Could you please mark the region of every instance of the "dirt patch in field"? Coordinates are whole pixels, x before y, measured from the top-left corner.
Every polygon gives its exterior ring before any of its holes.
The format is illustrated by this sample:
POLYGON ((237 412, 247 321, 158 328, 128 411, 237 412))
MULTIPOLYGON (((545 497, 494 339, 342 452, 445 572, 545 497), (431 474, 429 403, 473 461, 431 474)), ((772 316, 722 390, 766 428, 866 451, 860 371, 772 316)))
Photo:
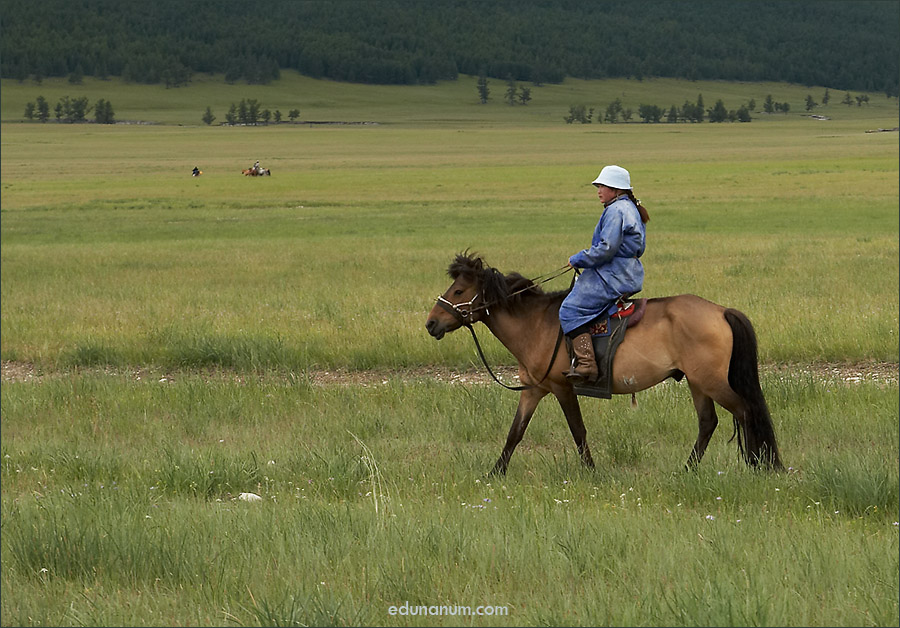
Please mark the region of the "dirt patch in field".
MULTIPOLYGON (((74 374, 103 374, 111 376, 127 376, 137 381, 174 382, 183 377, 197 375, 218 381, 244 382, 248 380, 266 380, 307 381, 315 385, 383 385, 395 380, 413 381, 435 380, 452 384, 473 384, 492 383, 489 374, 483 369, 456 370, 444 367, 423 367, 411 369, 392 369, 353 371, 343 369, 310 371, 305 373, 273 372, 249 374, 225 369, 211 369, 180 371, 102 367, 78 368, 65 371, 43 371, 28 362, 2 361, 2 382, 41 381, 48 378, 63 377, 74 374)), ((762 375, 773 373, 785 377, 812 376, 821 380, 837 380, 849 383, 872 382, 887 384, 897 384, 900 367, 897 363, 865 362, 861 363, 834 363, 761 365, 762 375)), ((515 367, 493 367, 500 380, 510 385, 519 384, 515 367)))

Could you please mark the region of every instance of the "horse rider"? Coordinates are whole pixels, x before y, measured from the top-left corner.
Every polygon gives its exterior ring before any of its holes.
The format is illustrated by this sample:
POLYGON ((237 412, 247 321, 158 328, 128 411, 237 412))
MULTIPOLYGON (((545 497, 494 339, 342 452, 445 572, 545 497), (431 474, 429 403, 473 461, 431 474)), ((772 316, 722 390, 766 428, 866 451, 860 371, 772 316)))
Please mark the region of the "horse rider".
POLYGON ((645 223, 650 219, 647 211, 634 196, 629 171, 616 165, 609 165, 603 168, 592 184, 598 188, 598 197, 603 202, 604 210, 594 231, 590 247, 571 256, 568 261, 569 266, 583 270, 561 306, 559 316, 563 331, 572 341, 575 360, 566 376, 574 385, 597 380, 598 372, 589 325, 613 307, 618 299, 637 293, 642 289, 644 271, 640 258, 645 249, 646 239, 645 223))
POLYGON ((262 174, 262 169, 260 165, 260 161, 256 159, 255 165, 254 163, 253 170, 258 174, 262 174))

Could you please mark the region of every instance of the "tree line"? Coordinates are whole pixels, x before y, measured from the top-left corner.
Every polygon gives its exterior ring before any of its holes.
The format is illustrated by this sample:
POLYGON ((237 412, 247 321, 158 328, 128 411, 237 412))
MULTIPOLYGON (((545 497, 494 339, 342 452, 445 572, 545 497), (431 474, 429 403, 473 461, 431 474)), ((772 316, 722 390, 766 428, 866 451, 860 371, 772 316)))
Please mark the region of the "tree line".
MULTIPOLYGON (((730 122, 752 122, 752 112, 756 112, 756 99, 751 99, 736 109, 727 109, 723 100, 718 98, 712 108, 705 108, 703 96, 699 94, 695 102, 686 100, 680 108, 674 104, 667 108, 652 104, 640 104, 636 113, 644 123, 659 123, 664 120, 668 123, 689 122, 694 123, 706 120, 713 123, 730 122)), ((603 110, 591 108, 584 104, 570 105, 568 113, 563 119, 568 124, 576 123, 589 124, 593 122, 595 113, 597 123, 631 122, 636 112, 631 108, 623 106, 621 99, 617 98, 603 110)), ((776 102, 769 93, 763 101, 763 112, 769 114, 780 113, 787 114, 791 111, 790 102, 776 102)), ((848 91, 840 103, 848 106, 868 104, 869 96, 864 94, 853 97, 848 91)), ((807 94, 805 101, 805 111, 813 111, 820 103, 815 100, 811 94, 807 94)), ((826 88, 821 100, 821 105, 828 105, 831 98, 830 90, 826 88)))
MULTIPOLYGON (((238 103, 231 103, 229 108, 225 115, 225 125, 250 125, 267 124, 271 121, 278 123, 282 122, 283 116, 282 112, 278 109, 273 112, 267 108, 262 108, 260 102, 256 99, 243 99, 238 103)), ((212 108, 208 106, 200 119, 209 126, 218 118, 213 114, 212 108)), ((293 123, 300 114, 299 109, 293 108, 288 113, 288 119, 293 123)))
MULTIPOLYGON (((101 124, 115 124, 115 113, 111 102, 102 98, 92 105, 87 97, 72 98, 67 95, 61 98, 54 107, 53 111, 57 122, 75 123, 87 121, 87 115, 94 111, 94 122, 101 124)), ((50 105, 43 95, 39 95, 35 102, 27 102, 24 112, 26 120, 36 120, 45 123, 50 119, 50 105)))
MULTIPOLYGON (((661 123, 664 118, 667 123, 689 122, 693 123, 702 122, 706 119, 710 122, 748 122, 752 120, 751 113, 755 108, 755 100, 751 99, 748 103, 743 104, 736 110, 728 110, 722 99, 718 99, 712 108, 705 109, 703 95, 699 94, 696 102, 686 100, 681 107, 673 104, 668 108, 653 104, 640 104, 636 113, 644 123, 661 123)), ((614 124, 620 122, 630 122, 634 117, 635 112, 632 108, 623 106, 621 99, 616 98, 601 112, 598 108, 596 122, 614 124)), ((582 104, 570 106, 568 114, 563 118, 568 125, 574 123, 589 124, 593 122, 595 110, 582 104)))
POLYGON ((900 3, 875 0, 840 1, 700 0, 690 3, 655 0, 579 2, 575 0, 521 0, 422 2, 414 0, 342 0, 269 0, 264 7, 236 5, 235 11, 223 11, 218 0, 156 0, 150 3, 123 3, 116 0, 44 0, 25 9, 4 11, 0 52, 0 76, 22 80, 79 75, 102 77, 118 76, 131 81, 179 87, 197 73, 222 73, 229 82, 265 83, 279 77, 281 70, 294 69, 307 76, 360 83, 425 84, 456 79, 459 74, 553 84, 569 77, 588 79, 666 77, 694 80, 778 81, 897 96, 900 79, 900 39, 896 35, 900 3))

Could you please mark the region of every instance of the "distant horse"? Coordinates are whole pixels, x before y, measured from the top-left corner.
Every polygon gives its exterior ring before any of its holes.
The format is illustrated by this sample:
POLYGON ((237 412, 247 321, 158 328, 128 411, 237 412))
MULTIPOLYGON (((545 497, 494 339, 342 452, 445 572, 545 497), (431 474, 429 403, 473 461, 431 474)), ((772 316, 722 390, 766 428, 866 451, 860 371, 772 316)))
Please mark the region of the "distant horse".
MULTIPOLYGON (((613 394, 629 394, 655 386, 668 378, 686 378, 699 420, 698 436, 686 464, 690 468, 700 462, 718 422, 714 401, 732 413, 739 451, 748 465, 783 470, 771 419, 759 382, 756 335, 745 314, 690 294, 648 299, 642 321, 628 330, 614 357, 611 377, 613 394)), ((550 392, 557 397, 584 465, 594 467, 577 396, 564 374, 570 365, 566 351, 555 350, 560 329, 559 308, 568 291, 545 293, 537 284, 517 273, 505 275, 485 264, 481 258, 459 253, 447 270, 453 282, 430 311, 425 329, 438 341, 447 333, 481 321, 518 360, 519 379, 524 385, 506 443, 490 474, 505 474, 513 452, 521 440, 539 401, 550 392)))
POLYGON ((250 168, 242 170, 242 174, 246 176, 271 176, 271 172, 270 169, 260 169, 250 168))

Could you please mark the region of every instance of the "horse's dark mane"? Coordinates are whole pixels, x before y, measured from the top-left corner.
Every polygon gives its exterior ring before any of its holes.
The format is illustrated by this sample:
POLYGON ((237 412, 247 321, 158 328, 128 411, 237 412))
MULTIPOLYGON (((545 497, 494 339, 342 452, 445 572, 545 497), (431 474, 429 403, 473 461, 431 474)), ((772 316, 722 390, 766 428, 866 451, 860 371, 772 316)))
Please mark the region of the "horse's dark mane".
POLYGON ((556 291, 547 293, 537 284, 517 272, 512 272, 506 275, 484 263, 481 257, 467 252, 459 253, 448 269, 449 276, 455 280, 461 276, 467 280, 479 285, 485 302, 491 307, 514 311, 539 303, 560 302, 568 294, 569 290, 556 291))

